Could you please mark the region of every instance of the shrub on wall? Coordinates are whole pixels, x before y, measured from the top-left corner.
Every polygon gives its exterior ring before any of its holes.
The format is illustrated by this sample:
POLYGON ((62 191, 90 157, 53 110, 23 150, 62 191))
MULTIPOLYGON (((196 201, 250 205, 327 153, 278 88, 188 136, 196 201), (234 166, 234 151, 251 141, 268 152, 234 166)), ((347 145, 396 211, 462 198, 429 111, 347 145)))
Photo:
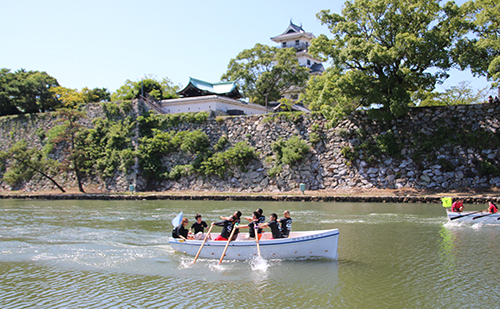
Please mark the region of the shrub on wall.
POLYGON ((257 158, 257 154, 255 153, 255 149, 251 147, 244 142, 239 142, 233 147, 223 152, 219 152, 208 158, 206 161, 202 162, 202 171, 207 175, 217 175, 221 178, 224 178, 227 172, 230 167, 238 167, 244 171, 246 167, 252 160, 257 158))
POLYGON ((269 170, 268 173, 271 176, 275 176, 281 172, 281 164, 286 164, 292 166, 296 163, 303 159, 304 155, 310 151, 311 147, 308 143, 301 138, 297 136, 292 136, 289 140, 285 141, 281 138, 271 144, 271 148, 274 154, 275 158, 275 163, 274 167, 269 170))

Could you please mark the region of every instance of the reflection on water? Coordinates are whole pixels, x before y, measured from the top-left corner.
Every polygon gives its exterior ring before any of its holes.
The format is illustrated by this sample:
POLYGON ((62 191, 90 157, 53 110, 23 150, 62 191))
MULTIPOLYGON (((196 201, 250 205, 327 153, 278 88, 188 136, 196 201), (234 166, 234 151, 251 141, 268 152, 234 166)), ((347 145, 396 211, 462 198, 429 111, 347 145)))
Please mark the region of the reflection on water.
POLYGON ((418 204, 379 204, 251 202, 169 201, 0 201, 0 308, 209 308, 259 306, 271 306, 305 308, 362 308, 495 307, 500 295, 496 286, 500 268, 495 261, 500 254, 500 226, 449 224, 440 205, 418 204), (203 214, 205 222, 213 221, 238 209, 247 215, 260 206, 267 217, 273 212, 280 214, 287 208, 292 213, 294 230, 304 230, 340 228, 339 261, 323 260, 277 260, 225 261, 219 266, 217 260, 201 259, 192 265, 193 258, 173 251, 167 243, 171 229, 170 221, 181 209, 190 220, 197 213, 203 214))

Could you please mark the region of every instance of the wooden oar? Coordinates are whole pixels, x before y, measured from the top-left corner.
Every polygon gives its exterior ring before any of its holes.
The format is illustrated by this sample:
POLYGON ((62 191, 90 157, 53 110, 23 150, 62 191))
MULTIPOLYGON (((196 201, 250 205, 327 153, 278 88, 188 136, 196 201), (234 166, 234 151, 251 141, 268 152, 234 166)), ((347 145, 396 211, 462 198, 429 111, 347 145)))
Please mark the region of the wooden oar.
POLYGON ((453 220, 463 217, 468 216, 473 214, 483 212, 481 211, 475 211, 477 212, 472 212, 468 214, 464 215, 462 215, 452 218, 450 218, 450 221, 453 220))
POLYGON ((219 265, 221 264, 227 250, 230 242, 237 228, 237 224, 236 223, 233 227, 232 231, 231 231, 230 235, 223 252, 218 264, 219 265))
POLYGON ((487 216, 494 214, 495 213, 489 213, 487 214, 478 216, 473 218, 473 220, 487 216))
POLYGON ((261 257, 261 254, 259 242, 259 237, 258 230, 259 229, 255 228, 255 233, 256 237, 255 238, 257 246, 258 252, 258 256, 261 257))
POLYGON ((196 255, 192 264, 194 264, 198 258, 204 245, 207 240, 214 225, 213 221, 211 225, 211 226, 208 231, 198 251, 196 255))

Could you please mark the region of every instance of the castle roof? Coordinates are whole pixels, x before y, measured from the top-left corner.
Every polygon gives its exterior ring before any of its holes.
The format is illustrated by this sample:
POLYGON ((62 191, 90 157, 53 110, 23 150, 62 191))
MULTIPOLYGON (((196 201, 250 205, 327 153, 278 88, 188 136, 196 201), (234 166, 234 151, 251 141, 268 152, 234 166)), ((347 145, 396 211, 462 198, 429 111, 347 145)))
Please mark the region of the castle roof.
POLYGON ((305 37, 309 39, 315 38, 315 37, 311 32, 307 32, 302 28, 302 24, 301 26, 296 25, 291 21, 290 20, 290 24, 285 31, 281 34, 277 36, 273 37, 271 37, 271 40, 278 43, 284 40, 300 37, 305 37))
POLYGON ((191 97, 212 95, 216 95, 225 96, 230 98, 237 99, 242 98, 240 93, 235 82, 222 82, 212 83, 204 81, 190 77, 187 85, 181 90, 176 93, 179 95, 185 97, 191 97))

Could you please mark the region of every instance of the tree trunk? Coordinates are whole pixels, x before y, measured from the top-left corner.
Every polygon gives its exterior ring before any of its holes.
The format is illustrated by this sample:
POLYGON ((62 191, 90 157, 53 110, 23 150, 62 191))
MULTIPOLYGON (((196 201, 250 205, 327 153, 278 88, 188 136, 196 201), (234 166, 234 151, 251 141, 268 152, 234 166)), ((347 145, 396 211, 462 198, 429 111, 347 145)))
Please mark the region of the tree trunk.
POLYGON ((17 158, 13 156, 12 158, 13 158, 19 162, 32 169, 48 179, 53 183, 64 193, 66 192, 54 179, 43 172, 34 167, 27 163, 23 160, 17 158))

